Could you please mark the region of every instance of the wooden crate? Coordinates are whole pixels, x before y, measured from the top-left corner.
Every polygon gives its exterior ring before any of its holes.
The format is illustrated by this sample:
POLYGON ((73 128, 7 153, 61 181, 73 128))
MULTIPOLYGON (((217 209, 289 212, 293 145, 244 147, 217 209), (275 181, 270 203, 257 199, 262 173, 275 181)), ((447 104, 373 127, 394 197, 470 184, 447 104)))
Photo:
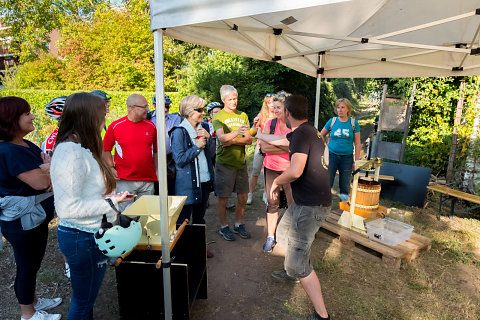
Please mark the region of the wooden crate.
POLYGON ((342 212, 336 211, 332 211, 323 224, 318 235, 328 239, 334 238, 332 242, 336 242, 346 248, 351 249, 364 256, 372 258, 380 258, 387 265, 395 268, 399 268, 402 260, 411 261, 416 258, 421 250, 429 250, 431 247, 431 239, 412 232, 410 239, 396 246, 390 246, 378 241, 370 239, 366 236, 338 224, 337 222, 342 212))

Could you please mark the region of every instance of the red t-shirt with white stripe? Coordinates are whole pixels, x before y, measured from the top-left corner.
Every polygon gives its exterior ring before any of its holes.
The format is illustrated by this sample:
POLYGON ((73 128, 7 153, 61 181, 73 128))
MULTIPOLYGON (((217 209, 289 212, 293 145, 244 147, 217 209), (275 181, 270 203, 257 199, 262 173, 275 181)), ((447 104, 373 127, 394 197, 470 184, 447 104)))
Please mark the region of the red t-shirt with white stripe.
POLYGON ((125 116, 115 121, 108 127, 103 140, 104 151, 111 151, 115 145, 115 153, 114 157, 115 167, 119 179, 138 181, 157 181, 154 165, 153 157, 153 153, 157 153, 157 149, 156 128, 153 122, 145 119, 138 122, 132 122, 125 116))

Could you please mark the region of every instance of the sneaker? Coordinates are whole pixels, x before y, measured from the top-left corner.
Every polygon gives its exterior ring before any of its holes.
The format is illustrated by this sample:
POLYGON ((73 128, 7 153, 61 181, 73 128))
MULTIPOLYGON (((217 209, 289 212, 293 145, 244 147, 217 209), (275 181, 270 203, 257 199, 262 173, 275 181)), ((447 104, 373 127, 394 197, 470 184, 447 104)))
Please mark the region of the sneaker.
POLYGON ((40 311, 45 310, 49 310, 54 308, 61 304, 62 300, 61 298, 45 299, 47 298, 38 298, 38 300, 35 306, 34 307, 35 310, 40 311))
POLYGON ((273 271, 271 274, 271 276, 275 279, 290 282, 299 283, 299 279, 292 277, 287 274, 285 270, 279 270, 277 271, 273 271))
POLYGON ((68 263, 66 261, 65 263, 65 268, 64 275, 68 278, 70 279, 70 268, 68 263))
POLYGON ((229 203, 227 203, 226 207, 227 209, 231 209, 235 208, 236 204, 234 203, 227 204, 229 203))
POLYGON ((266 253, 272 252, 272 251, 276 244, 276 242, 273 237, 267 237, 267 241, 264 244, 262 248, 262 250, 265 254, 266 253))
MULTIPOLYGON (((40 310, 39 310, 35 312, 35 313, 29 320, 57 320, 61 319, 61 314, 48 314, 47 312, 40 310)), ((22 317, 21 317, 21 320, 28 320, 24 318, 22 317)))
POLYGON ((225 240, 230 241, 234 241, 235 239, 234 235, 230 228, 227 226, 222 228, 219 231, 219 233, 225 240))
POLYGON ((267 200, 267 196, 265 192, 264 192, 262 197, 262 201, 263 200, 265 204, 268 204, 267 200))
POLYGON ((253 193, 248 193, 248 196, 246 204, 249 205, 251 205, 253 200, 253 193))
POLYGON ((240 224, 238 227, 234 227, 233 232, 239 235, 241 238, 246 239, 250 238, 251 237, 250 233, 246 231, 245 226, 244 224, 240 224))
POLYGON ((329 314, 327 318, 324 318, 322 317, 314 310, 312 314, 308 315, 307 317, 297 318, 297 320, 330 320, 330 316, 329 314))

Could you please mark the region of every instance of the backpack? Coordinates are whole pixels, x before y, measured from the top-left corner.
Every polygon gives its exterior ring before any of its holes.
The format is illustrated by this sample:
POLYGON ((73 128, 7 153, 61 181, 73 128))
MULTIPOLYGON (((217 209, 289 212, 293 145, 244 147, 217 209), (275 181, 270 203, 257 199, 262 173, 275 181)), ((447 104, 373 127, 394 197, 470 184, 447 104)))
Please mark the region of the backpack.
MULTIPOLYGON (((353 127, 353 133, 355 130, 355 118, 351 117, 350 116, 351 123, 352 129, 353 127)), ((329 130, 330 132, 332 128, 338 117, 333 117, 331 123, 329 130)))

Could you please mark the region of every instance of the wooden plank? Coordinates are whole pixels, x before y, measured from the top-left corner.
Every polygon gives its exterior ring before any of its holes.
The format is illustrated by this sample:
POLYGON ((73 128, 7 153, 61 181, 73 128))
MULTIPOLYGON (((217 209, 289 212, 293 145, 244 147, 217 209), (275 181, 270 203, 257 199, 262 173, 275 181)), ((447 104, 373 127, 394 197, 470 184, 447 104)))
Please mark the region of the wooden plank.
MULTIPOLYGON (((379 180, 384 180, 393 181, 396 179, 392 176, 386 175, 379 175, 379 180)), ((366 175, 366 173, 364 172, 360 172, 359 175, 361 177, 365 177, 366 175)), ((373 175, 371 174, 370 173, 368 177, 372 177, 373 179, 373 175)))
POLYGON ((343 246, 351 249, 355 247, 355 243, 375 251, 381 254, 383 262, 391 266, 398 268, 400 265, 402 259, 406 259, 407 261, 411 261, 416 258, 421 250, 429 250, 431 247, 431 240, 428 238, 412 232, 410 239, 396 246, 390 246, 380 242, 370 239, 364 235, 342 226, 338 225, 338 220, 340 217, 340 211, 335 210, 327 217, 326 221, 322 226, 323 229, 340 236, 338 240, 343 246))
POLYGON ((376 251, 383 254, 387 255, 391 257, 400 258, 406 256, 407 253, 402 250, 398 250, 393 247, 387 245, 377 241, 369 239, 369 238, 357 232, 351 230, 340 225, 329 222, 325 222, 321 227, 325 229, 338 235, 342 238, 347 239, 376 251))
POLYGON ((448 187, 441 185, 430 185, 432 186, 427 186, 427 189, 434 191, 440 192, 444 194, 448 195, 464 200, 475 203, 480 204, 480 196, 475 195, 452 189, 448 187))

